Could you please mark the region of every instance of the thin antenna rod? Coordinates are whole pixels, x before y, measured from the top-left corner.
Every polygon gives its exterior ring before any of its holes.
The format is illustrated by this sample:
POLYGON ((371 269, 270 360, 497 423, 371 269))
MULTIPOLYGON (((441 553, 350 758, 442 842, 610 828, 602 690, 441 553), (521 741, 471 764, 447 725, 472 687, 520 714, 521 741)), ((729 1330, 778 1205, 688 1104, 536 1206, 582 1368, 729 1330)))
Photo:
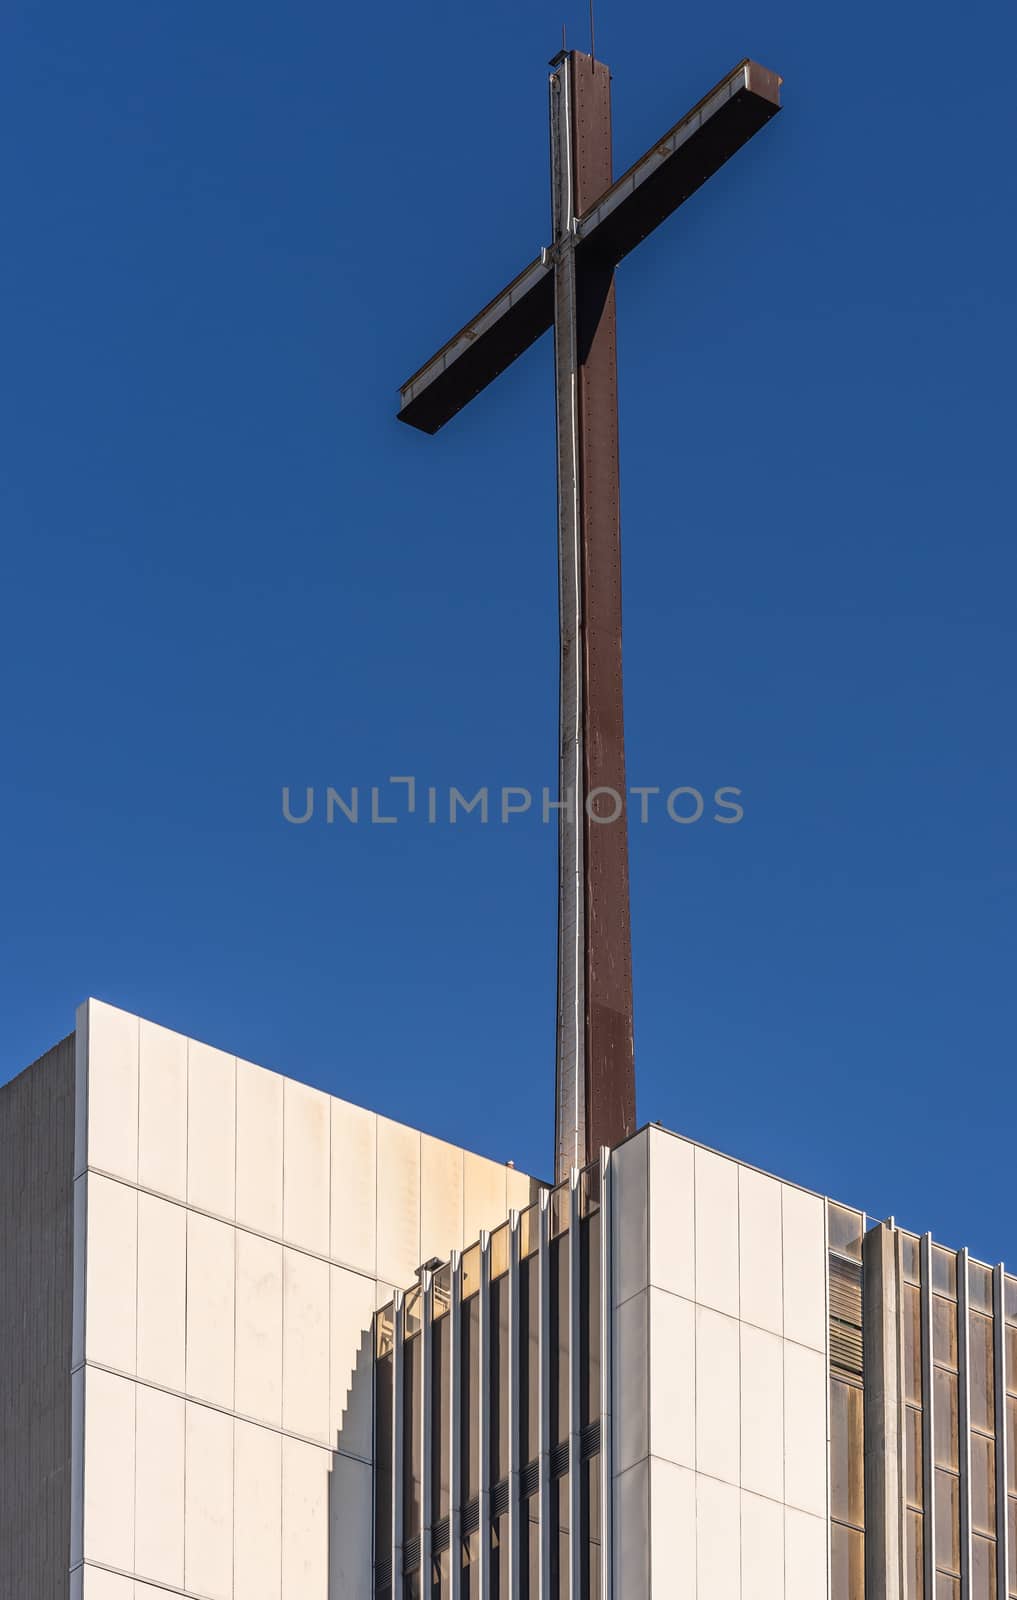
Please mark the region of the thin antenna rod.
POLYGON ((591 65, 595 63, 595 39, 594 16, 594 0, 589 0, 590 31, 591 49, 591 65))

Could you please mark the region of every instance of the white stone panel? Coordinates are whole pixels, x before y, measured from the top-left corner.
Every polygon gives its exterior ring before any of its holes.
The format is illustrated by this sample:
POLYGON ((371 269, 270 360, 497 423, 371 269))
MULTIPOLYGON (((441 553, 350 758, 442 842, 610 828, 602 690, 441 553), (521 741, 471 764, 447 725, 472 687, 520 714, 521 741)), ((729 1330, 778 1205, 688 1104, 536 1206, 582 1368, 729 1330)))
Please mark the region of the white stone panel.
POLYGON ((435 1257, 446 1260, 453 1249, 462 1249, 464 1242, 464 1152, 454 1146, 426 1135, 421 1135, 421 1261, 435 1257))
POLYGON ((633 1600, 649 1594, 649 1459, 645 1457, 615 1478, 614 1489, 616 1516, 614 1546, 614 1572, 616 1593, 627 1600, 633 1600))
POLYGON ((377 1115, 333 1098, 331 1102, 331 1256, 337 1262, 373 1277, 377 1269, 377 1115))
POLYGON ((738 1486, 740 1469, 739 1362, 739 1325, 733 1320, 707 1308, 698 1307, 696 1313, 696 1462, 699 1472, 738 1486))
POLYGON ((420 1136, 418 1132, 384 1118, 379 1118, 377 1126, 378 1156, 377 1276, 386 1282, 404 1286, 411 1283, 420 1261, 420 1136))
POLYGON ((615 1471, 620 1474, 647 1455, 649 1445, 648 1422, 648 1290, 626 1300, 616 1311, 613 1349, 614 1361, 615 1421, 615 1471))
POLYGON ((824 1600, 828 1593, 828 1526, 825 1520, 789 1508, 785 1514, 785 1600, 824 1600))
POLYGON ((648 1139, 645 1130, 612 1153, 611 1164, 615 1297, 616 1306, 646 1289, 648 1281, 648 1139))
POLYGON ((87 1173, 75 1178, 73 1190, 73 1253, 72 1278, 72 1368, 79 1366, 84 1359, 85 1327, 85 1289, 87 1246, 87 1208, 88 1178, 87 1173))
POLYGON ((237 1600, 280 1600, 281 1586, 282 1459, 282 1436, 270 1429, 238 1421, 235 1432, 234 1591, 237 1600))
MULTIPOLYGON (((780 1504, 744 1491, 741 1497, 741 1536, 742 1600, 780 1600, 784 1593, 784 1510, 780 1504)), ((820 1593, 814 1600, 823 1600, 820 1593)))
POLYGON ((236 1058, 209 1046, 188 1040, 188 1201, 190 1205, 232 1220, 235 1209, 236 1078, 236 1058))
POLYGON ((185 1588, 210 1600, 233 1600, 233 1559, 234 1419, 210 1408, 189 1402, 186 1407, 185 1523, 185 1588))
POLYGON ((538 1199, 540 1184, 525 1173, 510 1167, 506 1169, 507 1191, 507 1204, 509 1210, 524 1210, 538 1199))
POLYGON ((331 1130, 330 1098, 322 1092, 287 1079, 284 1083, 284 1132, 283 1235, 287 1242, 327 1257, 330 1248, 331 1130))
POLYGON ((745 1324, 741 1324, 741 1483, 744 1488, 776 1500, 783 1499, 784 1469, 783 1356, 781 1341, 777 1336, 745 1324))
POLYGON ((139 1018, 91 998, 88 1005, 87 1140, 89 1165, 136 1184, 138 1175, 138 1086, 139 1018))
POLYGON ((283 1313, 283 1246, 239 1229, 237 1234, 235 1410, 239 1413, 279 1428, 282 1420, 283 1313))
POLYGON ((371 1460, 373 1441, 373 1367, 371 1342, 376 1286, 372 1279, 333 1266, 331 1270, 331 1417, 328 1444, 348 1455, 371 1460))
POLYGON ((138 1377, 182 1392, 185 1386, 187 1212, 179 1205, 141 1192, 138 1197, 138 1377))
POLYGON ((184 1562, 185 1400, 144 1385, 138 1385, 136 1399, 136 1491, 134 1571, 140 1576, 178 1589, 184 1585, 184 1562))
POLYGON ((139 1028, 139 1148, 138 1181, 142 1186, 182 1201, 186 1199, 187 1147, 187 1040, 182 1036, 141 1018, 139 1028))
POLYGON ((189 1395, 232 1410, 234 1403, 235 1297, 235 1232, 232 1226, 190 1211, 187 1218, 187 1309, 186 1388, 189 1395))
POLYGON ((135 1383, 94 1368, 86 1368, 85 1391, 84 1550, 85 1559, 129 1571, 133 1568, 134 1538, 135 1417, 135 1383))
POLYGON ((372 1468, 367 1464, 338 1455, 332 1460, 329 1487, 329 1581, 328 1600, 364 1600, 372 1593, 372 1468))
POLYGON ((81 1575, 81 1587, 79 1591, 83 1600, 136 1600, 136 1590, 132 1579, 96 1567, 86 1566, 81 1575))
POLYGON ((71 1376, 71 1498, 70 1561, 72 1566, 79 1565, 83 1558, 84 1544, 84 1424, 85 1402, 85 1367, 79 1367, 71 1376))
POLYGON ((784 1184, 783 1189, 784 1331, 786 1338, 820 1351, 825 1351, 827 1321, 826 1298, 826 1245, 825 1202, 820 1198, 784 1184))
POLYGON ((695 1466, 695 1309, 691 1302, 656 1289, 649 1289, 650 1385, 649 1421, 650 1433, 649 1449, 653 1456, 690 1468, 695 1466))
POLYGON ((739 1234, 740 1314, 743 1321, 776 1334, 783 1333, 781 1184, 777 1181, 743 1166, 739 1171, 739 1234))
POLYGON ((326 1451, 283 1436, 282 1600, 326 1600, 328 1580, 328 1495, 330 1454, 326 1451))
POLYGON ((650 1129, 648 1136, 649 1185, 650 1209, 649 1281, 653 1285, 690 1300, 695 1298, 695 1190, 693 1146, 658 1129, 650 1129))
POLYGON ((786 1500, 789 1505, 825 1519, 827 1508, 827 1438, 826 1363, 823 1356, 802 1346, 784 1343, 785 1400, 785 1468, 786 1500))
POLYGON ((740 1600, 739 1490, 734 1486, 700 1475, 697 1479, 697 1557, 698 1591, 703 1600, 740 1600))
POLYGON ((464 1156, 464 1243, 468 1245, 476 1239, 483 1230, 494 1231, 508 1216, 506 1166, 467 1152, 464 1156))
POLYGON ((670 1462, 650 1458, 650 1526, 654 1533, 650 1555, 651 1573, 650 1600, 697 1600, 697 1550, 696 1479, 693 1472, 670 1462))
POLYGON ((75 1096, 74 1119, 74 1178, 79 1177, 88 1167, 88 1032, 89 1002, 84 1002, 77 1007, 74 1040, 75 1096))
POLYGON ((330 1268, 328 1263, 286 1248, 283 1253, 283 1425, 287 1430, 328 1443, 330 1403, 329 1391, 330 1379, 329 1331, 330 1315, 330 1268))
POLYGON ((137 1190, 93 1173, 88 1178, 86 1280, 86 1359, 133 1374, 136 1363, 137 1243, 137 1190))
POLYGON ((279 1239, 283 1230, 283 1147, 284 1081, 281 1076, 239 1059, 236 1064, 237 1139, 236 1150, 236 1216, 238 1224, 279 1239))
POLYGON ((695 1149, 695 1168, 696 1298, 699 1303, 735 1317, 739 1314, 738 1186, 738 1168, 736 1163, 700 1148, 695 1149))

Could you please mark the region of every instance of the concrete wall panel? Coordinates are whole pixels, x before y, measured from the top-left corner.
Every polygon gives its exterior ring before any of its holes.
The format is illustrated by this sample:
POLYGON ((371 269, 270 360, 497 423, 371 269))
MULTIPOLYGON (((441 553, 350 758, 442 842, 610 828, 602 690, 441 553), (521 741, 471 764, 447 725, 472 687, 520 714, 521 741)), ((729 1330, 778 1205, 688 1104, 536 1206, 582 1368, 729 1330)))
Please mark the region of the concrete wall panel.
POLYGON ((785 1600, 824 1600, 829 1592, 828 1557, 828 1525, 825 1520, 789 1508, 785 1514, 785 1600))
POLYGON ((631 1139, 613 1153, 612 1162, 614 1289, 615 1304, 619 1305, 633 1295, 645 1290, 649 1280, 649 1214, 648 1137, 644 1134, 631 1139))
POLYGON ((202 1405, 188 1402, 186 1408, 185 1525, 185 1588, 209 1600, 233 1600, 233 1576, 234 1418, 202 1405))
POLYGON ((650 1224, 649 1247, 649 1280, 652 1285, 689 1300, 695 1299, 695 1193, 694 1146, 660 1130, 650 1129, 648 1141, 650 1224))
POLYGON ((334 1099, 331 1103, 331 1257, 340 1264, 373 1277, 377 1269, 377 1135, 378 1119, 375 1114, 334 1099))
POLYGON ((742 1166, 739 1172, 739 1234, 740 1312, 742 1320, 777 1335, 783 1334, 782 1247, 782 1229, 781 1184, 776 1180, 742 1166))
POLYGON ((281 1076, 239 1059, 236 1066, 237 1131, 236 1136, 236 1217, 239 1225, 280 1239, 283 1229, 283 1141, 284 1081, 281 1076))
POLYGON ((330 1324, 330 1268, 328 1263, 294 1250, 283 1249, 283 1426, 290 1431, 328 1444, 330 1412, 329 1396, 330 1374, 329 1330, 330 1324))
POLYGON ((627 1600, 649 1595, 650 1517, 649 1488, 649 1458, 645 1457, 621 1473, 615 1480, 615 1491, 617 1512, 614 1545, 614 1576, 616 1593, 627 1600))
POLYGON ((370 1465, 341 1456, 332 1459, 328 1487, 329 1509, 329 1575, 328 1600, 365 1600, 372 1592, 372 1533, 373 1475, 370 1465))
POLYGON ((827 1322, 826 1295, 826 1246, 825 1205, 821 1199, 784 1184, 783 1189, 784 1325, 785 1337, 818 1351, 825 1351, 827 1322))
POLYGON ((136 1386, 132 1381, 95 1368, 86 1368, 85 1397, 84 1557, 91 1561, 129 1571, 134 1567, 135 1403, 136 1386))
POLYGON ((744 1488, 779 1501, 784 1496, 784 1447, 783 1362, 782 1342, 777 1336, 743 1323, 740 1330, 741 1346, 741 1482, 744 1488))
POLYGON ((705 1307, 698 1307, 696 1314, 696 1464, 699 1472, 735 1485, 740 1479, 739 1353, 739 1327, 736 1321, 705 1307))
POLYGON ((139 1019, 96 1000, 87 1001, 88 1066, 87 1073, 87 1134, 88 1164, 132 1183, 138 1182, 139 1019))
POLYGON ((507 1219, 508 1211, 507 1167, 466 1151, 464 1155, 464 1243, 469 1243, 476 1239, 483 1230, 492 1231, 507 1219))
POLYGON ((328 1501, 331 1455, 326 1451, 284 1436, 282 1443, 283 1466, 282 1563, 282 1600, 323 1600, 327 1596, 328 1574, 329 1507, 328 1501))
POLYGON ((187 1217, 187 1281, 186 1388, 189 1395, 232 1410, 234 1402, 235 1302, 235 1231, 231 1226, 192 1211, 187 1217))
POLYGON ((373 1376, 372 1329, 376 1290, 375 1281, 333 1266, 330 1270, 331 1284, 331 1382, 331 1418, 328 1439, 329 1447, 370 1461, 373 1448, 373 1376))
POLYGON ((235 1407, 238 1414, 254 1418, 271 1426, 280 1427, 282 1418, 283 1324, 283 1246, 240 1229, 237 1234, 235 1407))
POLYGON ((204 1044, 188 1040, 188 1204, 231 1220, 235 1212, 236 1103, 236 1063, 234 1057, 204 1044))
POLYGON ((186 1381, 186 1291, 187 1213, 182 1206, 142 1193, 138 1194, 138 1377, 182 1392, 186 1381))
POLYGON ((135 1586, 132 1579, 88 1565, 81 1572, 79 1581, 82 1600, 137 1600, 135 1586))
POLYGON ((827 1511, 827 1373, 825 1359, 817 1352, 786 1342, 784 1350, 785 1392, 785 1454, 786 1498, 789 1505, 824 1518, 827 1511))
POLYGON ((186 1038, 141 1018, 139 1026, 139 1135, 138 1180, 142 1186, 181 1201, 186 1200, 187 1148, 187 1043, 186 1038))
POLYGON ((695 1307, 691 1302, 652 1288, 649 1295, 649 1327, 650 1371, 652 1375, 652 1402, 649 1409, 649 1448, 652 1455, 688 1468, 695 1467, 695 1378, 696 1366, 695 1307))
POLYGON ((734 1486, 700 1475, 697 1479, 697 1565, 698 1593, 702 1600, 740 1600, 741 1578, 741 1560, 739 1530, 740 1491, 734 1486))
POLYGON ((784 1509, 779 1503, 744 1491, 741 1497, 741 1544, 742 1600, 780 1600, 784 1592, 785 1561, 784 1554, 784 1509))
POLYGON ((329 1097, 321 1092, 290 1080, 284 1080, 284 1136, 283 1235, 287 1242, 323 1256, 328 1256, 330 1246, 331 1142, 331 1111, 329 1097))
POLYGON ((91 1173, 87 1180, 86 1316, 86 1359, 131 1374, 135 1372, 137 1328, 138 1193, 134 1187, 91 1173))
POLYGON ((138 1385, 136 1392, 136 1466, 134 1570, 139 1576, 180 1589, 184 1580, 185 1400, 144 1385, 138 1385))
POLYGON ((735 1317, 739 1314, 738 1187, 738 1167, 734 1162, 697 1147, 695 1153, 696 1298, 698 1303, 735 1317))
POLYGON ((650 1600, 697 1600, 697 1539, 696 1478, 693 1471, 653 1457, 650 1463, 650 1528, 655 1532, 650 1551, 650 1600))
POLYGON ((459 1148, 422 1134, 421 1139, 421 1261, 436 1257, 445 1261, 453 1249, 460 1249, 469 1241, 464 1238, 464 1155, 459 1148))
POLYGON ((282 1461, 282 1436, 275 1431, 237 1420, 235 1434, 234 1591, 237 1600, 281 1600, 282 1461))
POLYGON ((379 1118, 377 1126, 377 1159, 378 1163, 377 1270, 379 1279, 405 1287, 411 1283, 420 1261, 420 1134, 386 1118, 379 1118))
POLYGON ((648 1289, 626 1300, 616 1311, 614 1333, 614 1396, 615 1473, 622 1473, 646 1456, 649 1446, 648 1289))

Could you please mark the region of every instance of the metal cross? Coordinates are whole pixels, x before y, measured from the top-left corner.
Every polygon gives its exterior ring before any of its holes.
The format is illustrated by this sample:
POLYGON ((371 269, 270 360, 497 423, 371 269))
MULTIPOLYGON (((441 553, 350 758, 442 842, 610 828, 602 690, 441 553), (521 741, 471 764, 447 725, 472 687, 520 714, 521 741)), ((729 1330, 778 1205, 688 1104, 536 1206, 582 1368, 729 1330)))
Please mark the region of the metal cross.
POLYGON ((618 430, 614 269, 618 262, 708 179, 780 109, 780 77, 744 60, 620 178, 612 183, 610 75, 607 65, 577 51, 564 51, 551 62, 550 95, 553 241, 505 289, 402 386, 399 419, 433 434, 548 329, 554 328, 557 431, 560 633, 561 641, 556 1133, 556 1176, 560 1180, 633 1132, 636 1124, 622 679, 618 430))

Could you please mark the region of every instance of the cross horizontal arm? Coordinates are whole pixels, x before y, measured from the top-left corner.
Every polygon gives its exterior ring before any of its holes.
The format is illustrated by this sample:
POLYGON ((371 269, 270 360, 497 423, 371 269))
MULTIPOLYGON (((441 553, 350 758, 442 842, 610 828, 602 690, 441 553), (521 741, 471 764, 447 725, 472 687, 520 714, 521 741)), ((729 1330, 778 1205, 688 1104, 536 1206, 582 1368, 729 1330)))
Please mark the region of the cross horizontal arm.
MULTIPOLYGON (((705 182, 780 109, 780 76, 746 59, 606 191, 576 223, 578 268, 586 255, 613 262, 620 260, 705 182)), ((399 419, 428 433, 434 434, 554 323, 553 254, 547 249, 401 387, 399 419)))

